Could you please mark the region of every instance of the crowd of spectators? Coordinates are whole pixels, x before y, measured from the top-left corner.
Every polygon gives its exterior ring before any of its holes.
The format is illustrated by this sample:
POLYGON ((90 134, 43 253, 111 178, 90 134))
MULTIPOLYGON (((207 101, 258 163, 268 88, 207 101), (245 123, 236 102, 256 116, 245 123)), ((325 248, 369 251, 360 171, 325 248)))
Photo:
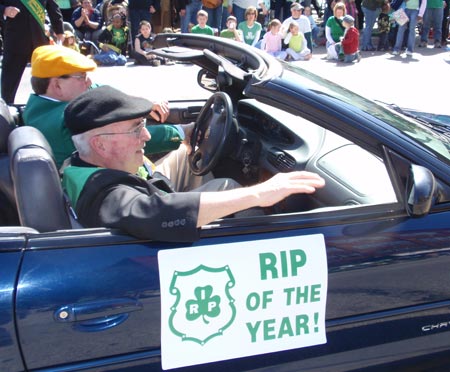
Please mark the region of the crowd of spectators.
POLYGON ((334 45, 341 43, 347 30, 343 23, 344 16, 351 16, 354 21, 352 26, 358 31, 358 51, 389 51, 395 55, 406 51, 407 55, 412 55, 415 46, 424 47, 431 43, 436 49, 446 45, 449 34, 449 0, 304 0, 300 2, 285 0, 54 0, 60 7, 64 22, 65 35, 68 40, 64 43, 86 55, 92 55, 98 65, 124 64, 130 56, 139 64, 157 66, 165 62, 151 54, 154 31, 161 31, 165 25, 171 32, 200 33, 230 38, 266 50, 270 53, 291 60, 308 60, 317 46, 326 46, 328 59, 339 59, 334 45), (400 26, 395 20, 394 12, 403 8, 410 21, 400 26), (169 8, 170 24, 163 24, 154 16, 169 8), (267 40, 280 39, 282 45, 277 45, 275 54, 272 45, 268 48, 267 40), (277 19, 281 24, 277 32, 273 30, 277 19))

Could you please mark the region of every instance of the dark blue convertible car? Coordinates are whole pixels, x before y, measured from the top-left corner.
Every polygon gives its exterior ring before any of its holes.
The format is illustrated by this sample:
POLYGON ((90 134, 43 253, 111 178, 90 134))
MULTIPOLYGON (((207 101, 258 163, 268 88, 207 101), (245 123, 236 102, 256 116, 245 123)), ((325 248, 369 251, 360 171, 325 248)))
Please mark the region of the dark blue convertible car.
POLYGON ((202 228, 200 241, 190 245, 138 240, 119 231, 100 227, 86 229, 78 224, 64 195, 49 147, 38 133, 25 127, 3 106, 0 139, 0 371, 159 371, 163 369, 189 371, 347 371, 449 370, 450 360, 450 132, 447 123, 362 98, 300 68, 276 60, 255 49, 223 39, 198 35, 158 34, 155 53, 174 60, 199 65, 197 84, 212 92, 210 99, 171 102, 170 123, 187 123, 195 119, 204 137, 189 160, 192 171, 198 175, 211 170, 218 177, 230 177, 244 185, 256 184, 281 171, 304 170, 320 173, 327 185, 314 194, 292 196, 256 216, 220 219, 202 228))

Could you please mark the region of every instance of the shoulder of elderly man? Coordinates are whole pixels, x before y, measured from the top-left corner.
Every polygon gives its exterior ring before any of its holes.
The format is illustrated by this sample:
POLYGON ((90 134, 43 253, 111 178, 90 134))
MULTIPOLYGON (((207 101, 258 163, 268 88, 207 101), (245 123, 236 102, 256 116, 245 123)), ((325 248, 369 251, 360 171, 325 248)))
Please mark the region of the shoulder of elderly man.
MULTIPOLYGON (((80 220, 86 226, 94 227, 98 226, 116 228, 128 234, 143 239, 151 239, 164 241, 191 242, 199 240, 199 231, 197 223, 200 200, 200 192, 172 193, 170 188, 164 179, 154 178, 147 180, 132 174, 118 170, 93 168, 87 177, 82 174, 88 169, 73 166, 65 169, 63 183, 66 190, 70 189, 70 184, 79 189, 79 198, 70 197, 75 204, 76 211, 80 220)), ((158 173, 153 176, 158 177, 158 173)))

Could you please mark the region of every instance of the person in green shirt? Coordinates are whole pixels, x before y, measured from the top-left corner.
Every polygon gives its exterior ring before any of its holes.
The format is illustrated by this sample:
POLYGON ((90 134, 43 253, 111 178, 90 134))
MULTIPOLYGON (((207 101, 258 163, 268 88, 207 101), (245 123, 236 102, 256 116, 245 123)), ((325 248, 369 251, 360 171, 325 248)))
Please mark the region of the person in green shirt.
MULTIPOLYGON (((99 85, 93 84, 87 73, 95 70, 97 66, 91 59, 71 49, 56 45, 46 45, 35 49, 32 54, 31 67, 31 83, 34 93, 30 95, 23 114, 24 124, 32 126, 40 130, 50 144, 58 168, 62 167, 65 161, 69 159, 75 148, 70 133, 65 124, 64 111, 68 103, 86 91, 97 87, 99 85)), ((189 138, 192 130, 193 124, 180 125, 155 125, 147 126, 152 138, 145 150, 146 154, 173 151, 166 157, 157 162, 156 167, 161 167, 168 176, 177 169, 187 169, 187 163, 186 146, 179 146, 185 139, 189 138)), ((168 104, 163 102, 153 104, 153 111, 148 114, 157 121, 163 122, 167 119, 169 112, 168 104)), ((195 186, 203 182, 202 176, 187 180, 189 188, 191 184, 195 186)))
POLYGON ((86 72, 94 71, 97 67, 94 61, 75 51, 61 46, 49 45, 36 48, 32 55, 31 84, 34 94, 30 95, 23 114, 23 120, 25 124, 35 127, 41 131, 51 146, 58 168, 62 165, 64 161, 75 149, 71 139, 71 134, 65 126, 63 113, 67 103, 88 89, 93 84, 86 72))
POLYGON ((237 21, 236 17, 232 16, 227 17, 227 22, 226 24, 227 28, 221 31, 220 34, 221 37, 228 38, 237 41, 242 42, 243 40, 243 35, 241 30, 237 29, 237 21))
POLYGON ((260 38, 262 27, 260 23, 256 21, 258 14, 256 7, 250 5, 245 11, 245 18, 246 20, 239 23, 238 28, 242 31, 244 38, 245 43, 254 47, 260 38))
POLYGON ((199 10, 197 13, 197 20, 198 24, 192 27, 191 32, 192 33, 197 34, 201 34, 214 36, 214 31, 211 27, 207 25, 208 16, 207 12, 203 10, 199 10))

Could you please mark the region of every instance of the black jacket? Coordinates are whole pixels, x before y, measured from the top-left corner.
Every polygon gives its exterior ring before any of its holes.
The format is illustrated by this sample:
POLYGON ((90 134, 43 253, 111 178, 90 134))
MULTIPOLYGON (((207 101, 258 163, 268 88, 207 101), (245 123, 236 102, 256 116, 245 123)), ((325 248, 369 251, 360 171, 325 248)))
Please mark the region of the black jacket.
MULTIPOLYGON (((39 46, 48 44, 48 40, 45 36, 40 26, 35 19, 29 12, 20 0, 0 0, 0 14, 3 15, 5 7, 13 6, 21 10, 14 19, 7 17, 4 23, 4 47, 5 51, 12 50, 19 51, 30 56, 35 48, 39 46)), ((53 30, 56 34, 60 34, 64 33, 63 28, 63 20, 61 12, 57 3, 53 0, 39 0, 46 10, 53 30)))
MULTIPOLYGON (((77 185, 82 189, 77 200, 72 200, 74 195, 69 194, 81 224, 86 227, 107 227, 119 229, 126 233, 139 238, 172 242, 192 242, 199 239, 199 230, 196 226, 200 201, 200 192, 173 192, 163 176, 146 180, 126 172, 116 170, 99 168, 89 176, 84 184, 77 185)), ((64 172, 64 184, 68 191, 70 183, 77 183, 77 169, 69 166, 64 172)), ((77 158, 73 158, 71 163, 79 166, 90 166, 77 158)))

